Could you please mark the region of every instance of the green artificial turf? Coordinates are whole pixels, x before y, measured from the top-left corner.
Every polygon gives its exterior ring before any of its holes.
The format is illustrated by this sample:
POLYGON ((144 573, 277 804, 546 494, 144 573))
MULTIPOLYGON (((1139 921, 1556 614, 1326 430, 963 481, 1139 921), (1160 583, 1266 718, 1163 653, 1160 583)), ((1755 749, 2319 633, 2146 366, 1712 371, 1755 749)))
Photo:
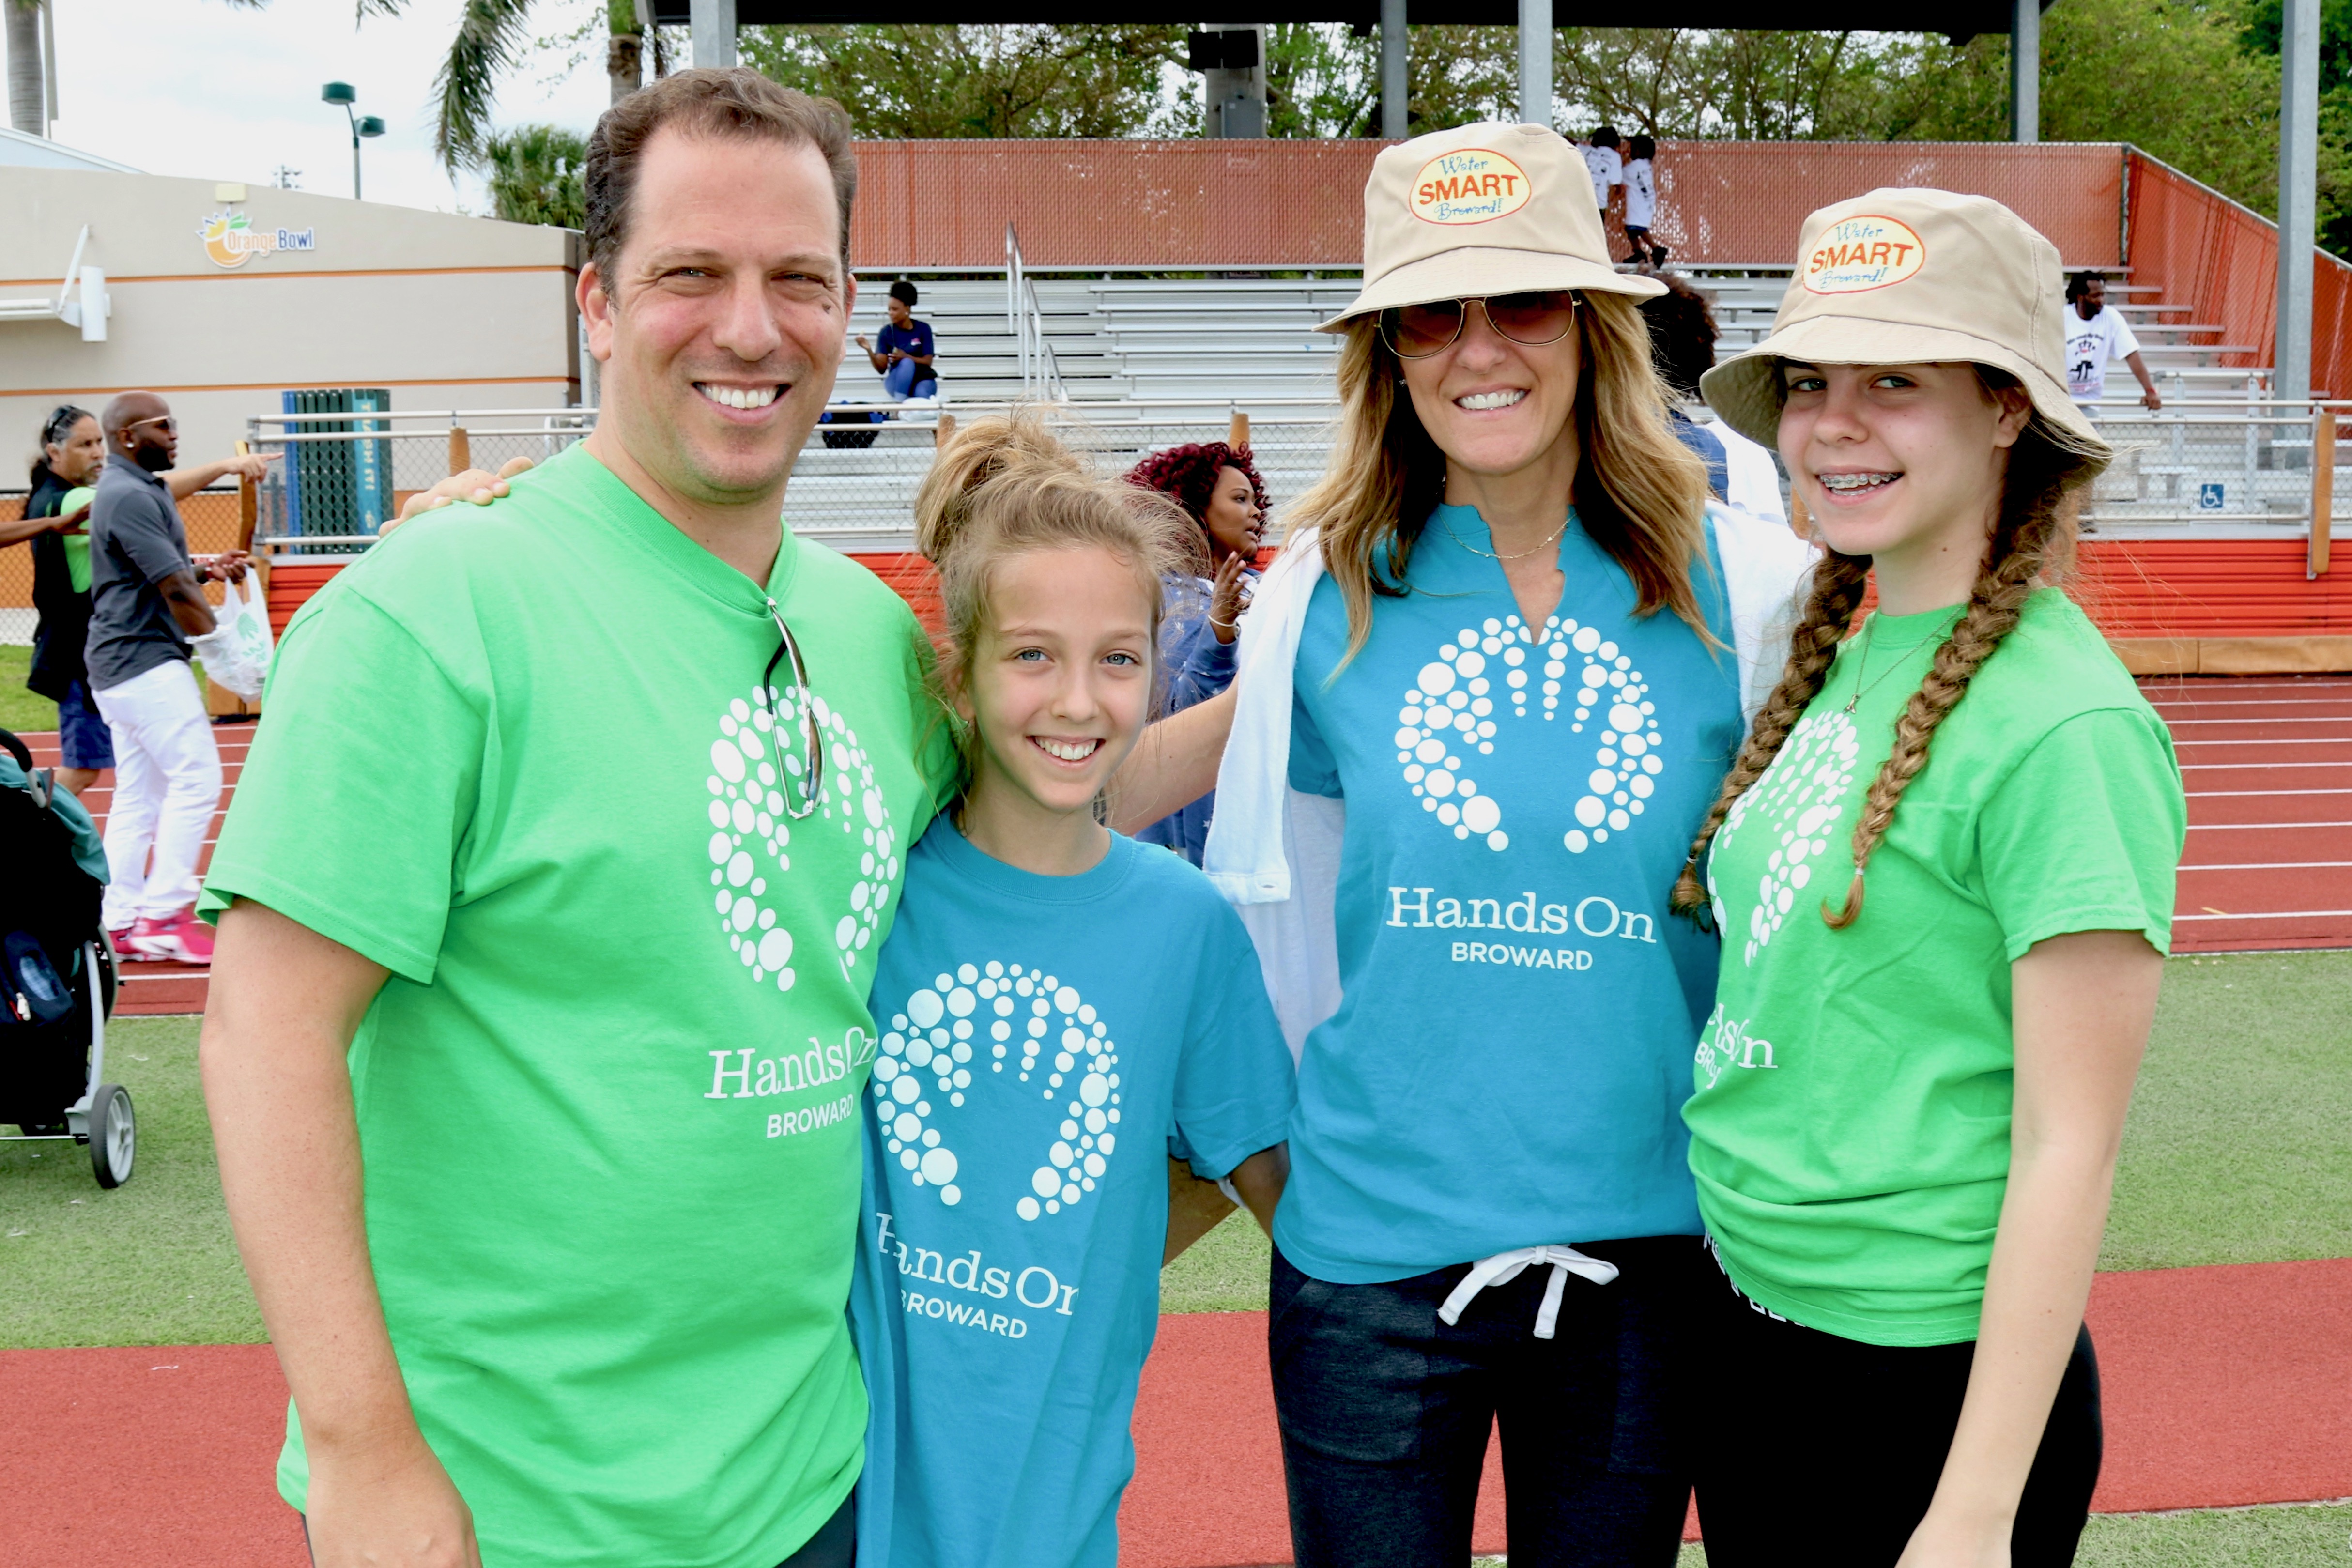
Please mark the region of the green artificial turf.
MULTIPOLYGON (((2341 1004, 2352 992, 2352 952, 2177 957, 2167 967, 2156 1026, 2127 1124, 2101 1268, 2121 1270, 2352 1256, 2352 1019, 2341 1004)), ((1264 1310, 1268 1249, 1264 1235, 1237 1214, 1162 1272, 1162 1308, 1168 1311, 1264 1310)))
POLYGON ((2157 1022, 2127 1124, 2101 1268, 2126 1269, 2352 1257, 2352 1019, 2342 1004, 2352 992, 2352 952, 2180 957, 2168 963, 2157 1022))
POLYGON ((197 1018, 118 1018, 108 1025, 107 1077, 130 1089, 138 1130, 131 1179, 110 1192, 96 1185, 86 1147, 68 1142, 0 1143, 0 1348, 256 1342, 266 1336, 236 1253, 223 1205, 196 1072, 197 1018))
POLYGON ((1163 1312, 1263 1310, 1266 1305, 1271 1249, 1266 1237, 1247 1212, 1237 1210, 1161 1271, 1161 1309, 1163 1312))
POLYGON ((56 703, 27 689, 24 684, 30 667, 32 650, 29 646, 0 645, 0 728, 17 732, 54 731, 58 726, 56 703))

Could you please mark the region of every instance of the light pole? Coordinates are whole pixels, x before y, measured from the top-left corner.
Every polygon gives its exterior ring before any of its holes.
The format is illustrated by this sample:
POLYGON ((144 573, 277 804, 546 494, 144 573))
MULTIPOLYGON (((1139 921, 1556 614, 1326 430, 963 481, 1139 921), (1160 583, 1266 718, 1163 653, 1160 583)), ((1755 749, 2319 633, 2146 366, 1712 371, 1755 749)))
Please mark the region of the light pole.
POLYGON ((362 137, 379 137, 385 133, 385 123, 381 118, 373 116, 357 116, 353 110, 356 99, 355 89, 348 83, 330 81, 321 88, 321 101, 345 108, 351 127, 353 164, 353 195, 355 200, 362 199, 361 142, 362 137))

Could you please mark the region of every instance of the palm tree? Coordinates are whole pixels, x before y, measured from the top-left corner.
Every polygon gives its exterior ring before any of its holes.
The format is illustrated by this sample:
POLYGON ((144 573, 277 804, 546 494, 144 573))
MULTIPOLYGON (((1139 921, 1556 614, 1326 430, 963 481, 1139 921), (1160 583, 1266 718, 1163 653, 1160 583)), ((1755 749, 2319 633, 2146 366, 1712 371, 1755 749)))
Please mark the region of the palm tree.
MULTIPOLYGON (((531 40, 528 26, 531 0, 467 0, 457 36, 436 81, 440 100, 435 148, 449 172, 485 161, 490 136, 490 114, 499 77, 520 64, 531 40)), ((640 88, 647 24, 635 0, 607 0, 607 70, 612 101, 616 103, 640 88)), ((359 0, 362 10, 397 11, 405 0, 359 0)))
POLYGON ((584 226, 583 171, 586 150, 584 139, 576 132, 549 124, 532 124, 489 135, 484 142, 480 161, 486 172, 495 216, 505 221, 579 228, 584 226))

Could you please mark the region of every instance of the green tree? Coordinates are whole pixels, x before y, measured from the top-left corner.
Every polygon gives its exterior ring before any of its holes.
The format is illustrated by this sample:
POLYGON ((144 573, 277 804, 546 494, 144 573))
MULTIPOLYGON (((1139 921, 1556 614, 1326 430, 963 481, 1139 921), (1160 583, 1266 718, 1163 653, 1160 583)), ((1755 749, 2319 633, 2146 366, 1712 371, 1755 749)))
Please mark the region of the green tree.
POLYGON ((1181 26, 1097 24, 1065 26, 1027 25, 856 24, 741 29, 738 47, 743 62, 780 83, 838 100, 848 109, 860 135, 883 138, 1120 137, 1197 131, 1197 103, 1187 126, 1181 107, 1165 101, 1160 89, 1163 68, 1182 63, 1185 28, 1181 26))
POLYGON ((484 141, 481 161, 495 216, 505 221, 576 228, 584 227, 583 168, 587 144, 580 133, 543 123, 520 126, 490 135, 484 141))

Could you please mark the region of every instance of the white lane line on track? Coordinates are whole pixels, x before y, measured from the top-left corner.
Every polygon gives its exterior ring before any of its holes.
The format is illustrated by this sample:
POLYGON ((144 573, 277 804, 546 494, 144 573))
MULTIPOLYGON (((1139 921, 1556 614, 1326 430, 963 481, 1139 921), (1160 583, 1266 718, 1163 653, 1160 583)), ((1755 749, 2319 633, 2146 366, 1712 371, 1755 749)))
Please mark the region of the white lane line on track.
POLYGON ((2188 825, 2189 831, 2352 827, 2352 820, 2340 821, 2318 821, 2268 823, 2191 823, 2188 825))
MULTIPOLYGON (((2352 759, 2320 759, 2305 762, 2259 763, 2179 763, 2183 772, 2192 769, 2238 771, 2306 770, 2334 765, 2340 762, 2352 763, 2352 759)), ((2331 791, 2276 790, 2252 793, 2294 795, 2319 793, 2342 793, 2331 791)))
POLYGON ((2336 868, 2352 868, 2352 861, 2302 863, 2181 864, 2176 869, 2183 873, 2193 871, 2234 871, 2336 868))
POLYGON ((2322 918, 2352 918, 2352 910, 2303 910, 2238 913, 2216 913, 2174 914, 2174 923, 2195 921, 2221 921, 2312 919, 2322 918))
POLYGON ((2217 791, 2186 792, 2186 798, 2252 797, 2256 798, 2352 795, 2352 789, 2339 788, 2336 789, 2217 791))
POLYGON ((2342 715, 2338 712, 2320 712, 2305 720, 2297 720, 2294 717, 2260 717, 2256 720, 2163 720, 2168 724, 2342 724, 2347 715, 2342 715))

